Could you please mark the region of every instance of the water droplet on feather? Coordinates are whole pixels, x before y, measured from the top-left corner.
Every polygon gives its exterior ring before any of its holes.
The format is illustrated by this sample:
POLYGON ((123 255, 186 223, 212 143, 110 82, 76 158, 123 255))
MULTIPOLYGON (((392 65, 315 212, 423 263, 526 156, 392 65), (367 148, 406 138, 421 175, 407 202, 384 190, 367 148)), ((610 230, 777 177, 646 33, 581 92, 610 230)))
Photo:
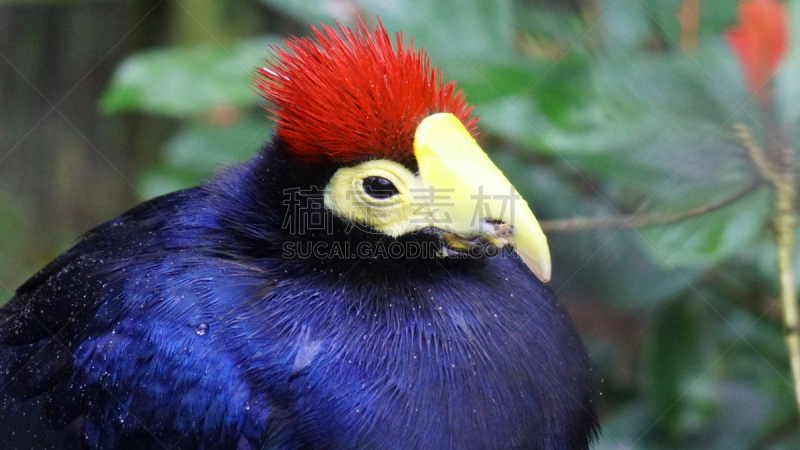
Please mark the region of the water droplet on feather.
POLYGON ((196 334, 200 336, 201 336, 205 335, 208 331, 210 327, 207 323, 203 322, 198 325, 195 329, 196 334))

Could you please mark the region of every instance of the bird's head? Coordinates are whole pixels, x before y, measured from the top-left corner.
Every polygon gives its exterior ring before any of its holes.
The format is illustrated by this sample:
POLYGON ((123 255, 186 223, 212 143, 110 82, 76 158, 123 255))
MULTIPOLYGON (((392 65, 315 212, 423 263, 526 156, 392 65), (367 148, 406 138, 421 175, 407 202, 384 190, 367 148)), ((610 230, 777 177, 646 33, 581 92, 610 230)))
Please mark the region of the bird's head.
POLYGON ((551 265, 547 241, 530 208, 476 142, 476 117, 470 117, 473 108, 453 82, 445 83, 442 73, 432 66, 424 53, 404 44, 402 34, 398 33, 395 47, 381 24, 371 34, 363 23, 354 31, 339 26, 340 35, 332 28, 313 29, 315 38, 292 38, 286 42, 287 50, 275 49, 273 62, 259 69, 255 86, 271 104, 277 135, 287 153, 310 168, 327 167, 320 189, 325 208, 339 219, 393 239, 421 233, 438 236, 444 246, 443 257, 487 246, 499 248, 510 245, 539 279, 546 281, 550 279, 551 265))

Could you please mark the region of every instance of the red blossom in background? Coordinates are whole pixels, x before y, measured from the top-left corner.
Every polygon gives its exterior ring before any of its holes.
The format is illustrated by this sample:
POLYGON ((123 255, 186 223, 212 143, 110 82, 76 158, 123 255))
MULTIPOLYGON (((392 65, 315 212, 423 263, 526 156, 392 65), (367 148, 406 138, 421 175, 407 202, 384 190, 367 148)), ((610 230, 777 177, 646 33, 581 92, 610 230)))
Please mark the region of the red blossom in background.
POLYGON ((783 3, 778 0, 741 0, 737 9, 738 20, 737 24, 726 31, 725 39, 742 66, 749 90, 754 93, 763 104, 769 101, 769 89, 761 90, 769 81, 785 53, 788 37, 787 17, 788 13, 783 3))

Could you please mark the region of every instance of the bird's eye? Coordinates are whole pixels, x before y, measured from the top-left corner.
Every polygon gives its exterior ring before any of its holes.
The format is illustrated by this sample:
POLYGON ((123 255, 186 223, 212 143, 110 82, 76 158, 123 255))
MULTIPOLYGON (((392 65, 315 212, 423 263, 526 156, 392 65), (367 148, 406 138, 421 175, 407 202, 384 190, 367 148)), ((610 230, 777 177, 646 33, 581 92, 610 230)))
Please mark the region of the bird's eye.
POLYGON ((391 181, 385 178, 376 176, 368 176, 361 181, 365 192, 371 197, 377 199, 386 199, 398 194, 400 192, 391 181))

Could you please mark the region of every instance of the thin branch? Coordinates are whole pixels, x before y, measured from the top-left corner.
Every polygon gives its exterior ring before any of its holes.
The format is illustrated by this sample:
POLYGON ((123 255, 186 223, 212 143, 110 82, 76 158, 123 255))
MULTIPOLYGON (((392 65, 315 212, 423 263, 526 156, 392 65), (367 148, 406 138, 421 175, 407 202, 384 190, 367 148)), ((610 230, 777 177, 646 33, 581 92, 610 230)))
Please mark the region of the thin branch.
POLYGON ((741 144, 747 150, 749 157, 763 179, 769 182, 773 188, 773 200, 771 221, 774 241, 777 247, 777 261, 780 274, 781 292, 784 320, 785 338, 789 353, 796 400, 800 409, 800 313, 798 309, 796 288, 792 264, 795 241, 795 232, 798 220, 795 211, 797 200, 797 179, 794 170, 792 152, 785 148, 778 149, 781 157, 777 159, 781 165, 772 162, 765 151, 756 143, 750 131, 745 125, 739 124, 734 129, 741 144))
POLYGON ((761 179, 753 178, 745 187, 730 196, 715 202, 690 209, 672 213, 634 214, 616 217, 578 217, 569 219, 545 221, 540 221, 540 226, 544 232, 572 232, 609 229, 622 227, 627 228, 636 228, 668 224, 678 222, 715 211, 725 207, 745 197, 754 191, 761 183, 761 179))

